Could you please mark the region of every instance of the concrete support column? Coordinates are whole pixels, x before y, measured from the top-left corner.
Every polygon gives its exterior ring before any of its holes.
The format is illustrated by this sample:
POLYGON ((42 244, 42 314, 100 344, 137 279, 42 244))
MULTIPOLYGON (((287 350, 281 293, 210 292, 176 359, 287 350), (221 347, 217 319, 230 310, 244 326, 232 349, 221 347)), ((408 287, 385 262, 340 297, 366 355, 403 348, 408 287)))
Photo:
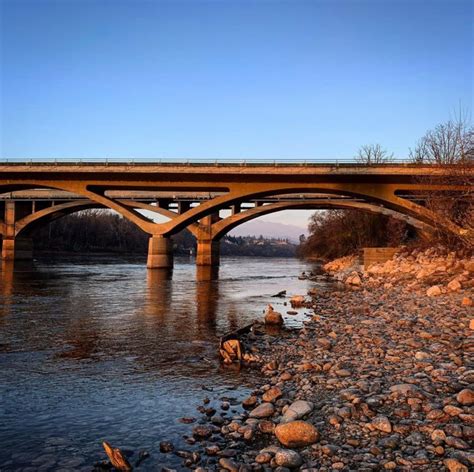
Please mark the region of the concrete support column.
POLYGON ((149 245, 147 263, 147 267, 151 269, 158 268, 172 268, 173 264, 173 251, 172 242, 169 237, 157 236, 152 236, 149 240, 149 245))
POLYGON ((13 201, 7 201, 5 205, 5 213, 4 217, 5 227, 5 233, 2 242, 2 259, 6 261, 19 260, 25 260, 32 259, 33 255, 33 248, 32 239, 27 237, 15 237, 16 207, 16 203, 13 201))
POLYGON ((181 214, 185 212, 190 209, 191 203, 187 201, 178 201, 178 213, 181 214))
POLYGON ((219 258, 220 250, 220 242, 216 240, 206 239, 199 239, 197 242, 197 247, 196 264, 200 266, 218 266, 220 257, 219 258))
POLYGON ((233 215, 237 214, 241 212, 241 204, 239 203, 237 203, 231 206, 231 214, 233 215))
POLYGON ((15 239, 8 239, 4 237, 2 241, 2 260, 7 261, 11 261, 15 259, 15 239))
POLYGON ((31 238, 21 237, 13 239, 3 239, 2 250, 2 259, 6 261, 9 260, 31 260, 33 257, 33 243, 31 238))

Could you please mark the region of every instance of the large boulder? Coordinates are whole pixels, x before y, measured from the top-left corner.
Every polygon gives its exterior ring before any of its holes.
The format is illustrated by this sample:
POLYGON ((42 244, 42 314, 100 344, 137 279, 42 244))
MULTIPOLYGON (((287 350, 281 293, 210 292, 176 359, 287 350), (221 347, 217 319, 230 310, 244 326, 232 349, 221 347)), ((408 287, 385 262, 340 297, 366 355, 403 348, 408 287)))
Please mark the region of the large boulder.
POLYGON ((264 317, 265 324, 273 325, 277 325, 281 326, 284 323, 282 315, 278 312, 274 311, 273 307, 269 304, 266 309, 265 314, 265 319, 264 317))
POLYGON ((313 403, 307 401, 301 400, 297 400, 291 404, 285 412, 281 420, 281 423, 286 423, 300 419, 311 412, 314 407, 313 403))
POLYGON ((318 430, 311 424, 304 421, 298 420, 291 422, 280 424, 275 428, 275 434, 278 440, 286 447, 295 448, 304 447, 316 443, 320 437, 318 430))

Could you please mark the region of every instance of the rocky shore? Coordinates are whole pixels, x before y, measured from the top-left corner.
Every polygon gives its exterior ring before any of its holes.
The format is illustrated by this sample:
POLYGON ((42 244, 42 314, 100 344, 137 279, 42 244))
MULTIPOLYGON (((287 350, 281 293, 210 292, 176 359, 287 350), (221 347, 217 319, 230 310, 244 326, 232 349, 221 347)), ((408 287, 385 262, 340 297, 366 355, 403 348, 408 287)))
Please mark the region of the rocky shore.
POLYGON ((217 398, 208 395, 198 409, 202 416, 181 420, 190 422, 190 434, 187 440, 194 447, 188 451, 175 451, 172 444, 162 443, 161 450, 180 455, 185 466, 198 471, 212 470, 245 471, 341 471, 408 470, 464 472, 474 469, 474 335, 472 298, 474 265, 472 258, 453 254, 442 255, 433 251, 403 254, 364 273, 345 268, 345 277, 359 278, 359 282, 342 285, 339 291, 313 292, 306 297, 307 319, 300 330, 287 331, 273 326, 250 334, 242 340, 244 345, 258 362, 251 367, 260 369, 264 382, 250 397, 241 399, 217 398), (426 292, 435 285, 440 288, 436 296, 426 292))

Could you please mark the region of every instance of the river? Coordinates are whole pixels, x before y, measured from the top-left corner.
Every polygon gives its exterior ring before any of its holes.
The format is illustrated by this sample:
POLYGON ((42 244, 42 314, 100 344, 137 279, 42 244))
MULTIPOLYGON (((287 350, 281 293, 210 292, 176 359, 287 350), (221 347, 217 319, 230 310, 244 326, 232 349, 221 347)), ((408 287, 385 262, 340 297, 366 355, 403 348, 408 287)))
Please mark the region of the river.
MULTIPOLYGON (((298 280, 299 273, 312 270, 311 265, 297 259, 257 258, 222 258, 217 278, 206 269, 198 270, 191 259, 176 259, 172 278, 165 272, 146 269, 143 259, 92 256, 87 258, 62 258, 36 261, 29 265, 2 266, 0 284, 0 471, 91 470, 94 463, 106 458, 101 445, 103 439, 126 450, 147 450, 152 456, 142 463, 139 470, 157 470, 157 465, 179 469, 182 460, 172 454, 159 453, 159 441, 167 440, 189 449, 182 436, 190 433, 191 427, 176 421, 183 416, 200 417, 196 409, 206 395, 241 398, 251 391, 257 374, 255 370, 244 369, 240 371, 221 367, 217 355, 218 337, 261 317, 267 303, 271 302, 277 310, 286 313, 283 299, 270 297, 281 290, 287 290, 289 295, 306 293, 316 282, 298 280)), ((303 309, 298 315, 285 317, 287 325, 297 327, 305 316, 303 309)))

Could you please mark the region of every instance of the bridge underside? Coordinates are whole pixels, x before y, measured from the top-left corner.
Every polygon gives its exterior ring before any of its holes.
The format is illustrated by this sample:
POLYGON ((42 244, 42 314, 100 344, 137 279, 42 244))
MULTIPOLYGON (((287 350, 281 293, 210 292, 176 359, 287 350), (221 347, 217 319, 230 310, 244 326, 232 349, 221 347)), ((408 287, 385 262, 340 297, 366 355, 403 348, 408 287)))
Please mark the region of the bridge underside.
POLYGON ((102 166, 52 166, 48 165, 14 166, 0 165, 0 234, 3 240, 2 259, 14 259, 31 257, 31 240, 37 228, 65 215, 89 208, 104 208, 113 210, 134 223, 150 236, 148 267, 170 267, 172 263, 172 247, 169 237, 187 227, 197 239, 197 265, 217 265, 219 257, 218 242, 229 231, 237 226, 260 216, 287 209, 330 209, 347 208, 387 215, 404 221, 423 233, 430 233, 436 228, 472 239, 467 230, 432 212, 424 204, 427 193, 465 191, 465 187, 443 184, 442 176, 436 168, 398 166, 352 167, 312 167, 283 168, 268 166, 229 169, 225 166, 183 166, 179 169, 159 166, 144 169, 134 166, 119 169, 102 166))

